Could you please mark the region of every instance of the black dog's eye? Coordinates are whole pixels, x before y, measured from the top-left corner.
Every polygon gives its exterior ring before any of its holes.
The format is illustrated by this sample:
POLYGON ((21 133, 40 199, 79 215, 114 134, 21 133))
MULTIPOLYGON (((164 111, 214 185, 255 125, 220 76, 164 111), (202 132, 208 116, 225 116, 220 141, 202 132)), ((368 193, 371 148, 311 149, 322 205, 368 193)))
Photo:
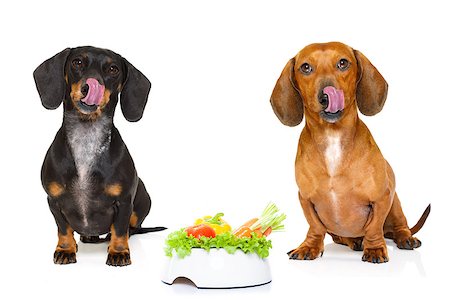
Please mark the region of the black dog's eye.
POLYGON ((342 71, 344 71, 348 69, 350 65, 349 61, 346 59, 342 58, 342 60, 341 58, 337 64, 337 68, 342 71))
POLYGON ((75 58, 72 62, 72 66, 77 69, 82 67, 83 63, 83 61, 79 58, 75 58))
POLYGON ((118 66, 114 65, 111 65, 108 69, 109 74, 113 75, 117 75, 119 73, 119 69, 118 66))
POLYGON ((308 75, 313 71, 312 67, 307 63, 303 63, 300 68, 300 70, 303 74, 308 75))

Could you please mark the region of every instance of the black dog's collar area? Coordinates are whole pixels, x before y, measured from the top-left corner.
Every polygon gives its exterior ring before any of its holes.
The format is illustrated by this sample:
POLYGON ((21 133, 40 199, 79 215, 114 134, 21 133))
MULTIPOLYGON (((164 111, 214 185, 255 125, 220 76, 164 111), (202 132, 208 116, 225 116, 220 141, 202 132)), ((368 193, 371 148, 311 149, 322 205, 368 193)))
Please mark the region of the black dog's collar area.
POLYGON ((96 111, 98 107, 98 106, 94 104, 95 105, 89 105, 84 102, 81 100, 77 102, 77 106, 82 113, 89 114, 96 111))
POLYGON ((325 112, 327 111, 322 110, 320 113, 320 117, 326 121, 330 123, 334 123, 338 121, 342 116, 343 112, 343 110, 338 111, 335 113, 325 112))

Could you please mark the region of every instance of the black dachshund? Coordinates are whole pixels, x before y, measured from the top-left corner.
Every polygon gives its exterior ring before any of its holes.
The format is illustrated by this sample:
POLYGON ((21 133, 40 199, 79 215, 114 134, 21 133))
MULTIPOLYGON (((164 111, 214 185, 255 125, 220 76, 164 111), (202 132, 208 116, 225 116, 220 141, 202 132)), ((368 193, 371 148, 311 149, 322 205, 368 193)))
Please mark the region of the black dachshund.
POLYGON ((142 181, 138 176, 132 159, 127 148, 113 122, 113 115, 120 96, 121 109, 126 119, 133 122, 141 119, 147 100, 151 85, 150 81, 123 57, 109 50, 90 47, 72 48, 68 48, 42 63, 34 72, 34 78, 43 106, 48 109, 56 109, 63 101, 64 111, 63 123, 47 153, 42 167, 41 180, 48 197, 50 209, 57 223, 59 240, 54 255, 54 263, 59 264, 75 263, 77 247, 73 232, 79 233, 81 242, 92 243, 110 240, 106 264, 116 266, 123 266, 131 264, 128 242, 129 235, 166 229, 164 227, 142 228, 141 224, 150 211, 151 200, 142 181), (99 238, 104 234, 108 234, 106 238, 99 238))

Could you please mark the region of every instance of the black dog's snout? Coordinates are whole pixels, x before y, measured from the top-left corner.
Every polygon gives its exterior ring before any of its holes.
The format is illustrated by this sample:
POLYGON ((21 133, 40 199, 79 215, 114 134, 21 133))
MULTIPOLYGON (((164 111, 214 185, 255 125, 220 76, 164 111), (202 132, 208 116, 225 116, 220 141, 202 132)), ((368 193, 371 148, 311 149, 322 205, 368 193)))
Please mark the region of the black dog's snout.
POLYGON ((328 95, 322 92, 320 96, 319 97, 319 102, 322 106, 327 107, 329 103, 328 95))
POLYGON ((89 89, 89 85, 85 83, 86 84, 83 84, 81 88, 81 93, 84 95, 82 96, 86 96, 88 93, 89 89))

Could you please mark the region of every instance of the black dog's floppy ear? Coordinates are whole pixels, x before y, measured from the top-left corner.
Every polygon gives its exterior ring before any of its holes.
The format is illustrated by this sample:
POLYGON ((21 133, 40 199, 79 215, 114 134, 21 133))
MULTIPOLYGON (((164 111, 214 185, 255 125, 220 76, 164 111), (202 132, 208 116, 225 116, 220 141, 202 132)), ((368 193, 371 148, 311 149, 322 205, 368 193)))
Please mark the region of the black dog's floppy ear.
POLYGON ((357 60, 358 66, 358 73, 359 79, 357 83, 356 98, 358 108, 364 115, 371 116, 379 113, 382 109, 387 98, 388 84, 380 73, 362 53, 354 49, 354 54, 357 60))
POLYGON ((66 60, 70 52, 70 48, 66 48, 66 49, 47 60, 37 67, 33 73, 34 78, 39 95, 43 106, 48 109, 57 109, 65 97, 66 87, 66 83, 64 77, 64 71, 66 60))
POLYGON ((134 122, 138 121, 142 118, 144 110, 146 104, 148 99, 148 95, 151 87, 150 81, 137 69, 130 63, 125 59, 124 60, 127 71, 127 73, 123 88, 120 95, 120 101, 121 109, 125 118, 130 122, 134 122))
POLYGON ((291 58, 284 68, 273 90, 270 101, 274 112, 278 118, 284 125, 293 126, 300 124, 303 118, 303 101, 297 87, 293 81, 294 72, 295 58, 291 58))

